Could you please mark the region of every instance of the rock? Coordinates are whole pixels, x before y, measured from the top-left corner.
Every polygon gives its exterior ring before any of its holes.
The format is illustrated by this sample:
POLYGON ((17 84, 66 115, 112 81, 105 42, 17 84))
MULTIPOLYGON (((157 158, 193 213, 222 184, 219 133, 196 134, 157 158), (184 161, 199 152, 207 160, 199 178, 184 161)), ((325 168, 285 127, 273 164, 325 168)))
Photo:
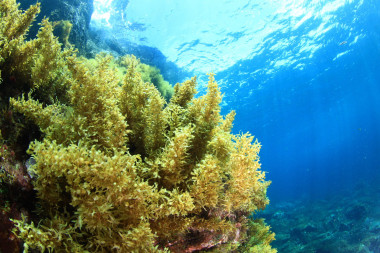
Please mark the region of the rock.
MULTIPOLYGON (((85 53, 87 45, 87 41, 89 37, 89 26, 91 18, 93 11, 93 0, 40 0, 41 4, 41 11, 37 18, 37 20, 31 30, 30 29, 29 37, 34 37, 37 33, 39 27, 36 23, 40 23, 43 18, 46 17, 52 22, 59 21, 69 21, 72 25, 71 32, 68 41, 72 44, 74 44, 76 48, 78 48, 81 54, 85 53)), ((20 7, 25 10, 25 9, 29 8, 30 4, 35 4, 29 0, 20 0, 20 7)))
POLYGON ((356 205, 352 207, 348 209, 348 210, 345 214, 346 218, 350 220, 357 221, 359 221, 365 218, 367 213, 365 206, 361 205, 356 205))

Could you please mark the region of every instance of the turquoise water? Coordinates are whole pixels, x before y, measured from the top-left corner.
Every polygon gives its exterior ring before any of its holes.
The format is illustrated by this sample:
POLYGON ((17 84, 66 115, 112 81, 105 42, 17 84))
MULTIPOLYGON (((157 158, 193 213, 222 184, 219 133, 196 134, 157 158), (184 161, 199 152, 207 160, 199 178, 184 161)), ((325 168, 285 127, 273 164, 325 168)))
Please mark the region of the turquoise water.
MULTIPOLYGON (((163 61, 171 63, 188 74, 171 81, 180 81, 192 75, 198 75, 200 79, 199 90, 204 91, 205 72, 214 71, 224 94, 223 109, 224 114, 233 109, 237 111, 234 133, 251 131, 263 145, 261 153, 262 169, 268 172, 267 177, 273 181, 269 191, 271 202, 301 198, 317 198, 336 193, 362 182, 378 182, 380 163, 380 3, 376 0, 294 1, 275 0, 271 1, 162 1, 136 0, 126 1, 96 0, 91 26, 102 32, 102 36, 117 43, 131 53, 144 56, 149 52, 160 52, 161 61, 150 60, 159 67, 163 61)), ((170 70, 164 68, 164 76, 170 70)))

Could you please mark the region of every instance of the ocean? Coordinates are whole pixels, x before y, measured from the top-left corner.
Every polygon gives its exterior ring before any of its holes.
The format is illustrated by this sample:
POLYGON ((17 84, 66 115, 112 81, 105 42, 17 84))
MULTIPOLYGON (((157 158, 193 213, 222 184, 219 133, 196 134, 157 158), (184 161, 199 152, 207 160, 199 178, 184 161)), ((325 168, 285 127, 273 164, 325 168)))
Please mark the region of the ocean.
POLYGON ((181 0, 76 0, 32 1, 0 0, 0 252, 44 251, 93 252, 205 252, 312 253, 380 253, 380 0, 181 0), (237 113, 230 128, 231 110, 237 113))
POLYGON ((380 229, 380 96, 380 2, 376 0, 252 1, 140 1, 130 1, 126 8, 118 11, 121 22, 116 23, 104 18, 112 8, 104 8, 104 1, 98 0, 95 4, 92 25, 98 29, 115 32, 107 35, 123 44, 127 41, 134 44, 158 49, 171 62, 188 73, 199 77, 199 90, 204 89, 205 79, 204 74, 211 71, 215 73, 223 94, 222 113, 226 114, 233 109, 237 114, 232 131, 237 134, 249 131, 262 143, 260 158, 262 168, 272 183, 267 193, 271 203, 263 215, 257 212, 256 216, 264 215, 278 237, 273 245, 281 252, 380 252, 380 238, 377 234, 380 229))

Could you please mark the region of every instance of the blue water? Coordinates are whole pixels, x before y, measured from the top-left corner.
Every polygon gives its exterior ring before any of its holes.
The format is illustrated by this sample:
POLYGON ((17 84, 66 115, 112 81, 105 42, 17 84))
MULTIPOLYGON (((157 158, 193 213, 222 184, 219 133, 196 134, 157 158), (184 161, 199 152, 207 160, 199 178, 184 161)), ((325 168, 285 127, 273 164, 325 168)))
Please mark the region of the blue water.
MULTIPOLYGON (((171 1, 133 0, 127 1, 95 0, 95 11, 91 25, 104 37, 122 45, 132 45, 136 48, 160 51, 166 61, 172 63, 183 71, 200 77, 199 90, 204 91, 205 73, 213 70, 224 94, 222 109, 223 115, 234 109, 237 113, 234 127, 234 133, 250 131, 262 143, 261 158, 262 168, 272 182, 268 194, 272 202, 305 198, 319 198, 339 193, 363 183, 368 184, 380 182, 380 0, 329 0, 299 1, 281 0, 263 1, 213 0, 171 1)), ((142 50, 136 50, 135 54, 140 55, 142 50)))

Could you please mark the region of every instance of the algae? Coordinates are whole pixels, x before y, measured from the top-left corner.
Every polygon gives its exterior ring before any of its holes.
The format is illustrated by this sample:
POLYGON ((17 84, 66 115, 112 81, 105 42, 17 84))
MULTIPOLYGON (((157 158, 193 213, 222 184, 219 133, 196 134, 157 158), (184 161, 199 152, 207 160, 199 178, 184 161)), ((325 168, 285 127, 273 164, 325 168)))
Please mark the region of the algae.
POLYGON ((9 99, 9 105, 12 111, 19 113, 18 120, 38 126, 40 132, 29 145, 28 153, 34 161, 28 169, 33 178, 32 182, 37 198, 33 211, 38 215, 31 221, 25 217, 13 220, 15 225, 14 232, 24 243, 24 250, 87 252, 190 252, 199 250, 269 252, 277 252, 269 246, 274 237, 265 224, 248 218, 251 213, 264 209, 269 202, 265 194, 270 182, 266 180, 259 162, 260 143, 250 134, 233 135, 231 132, 235 111, 224 117, 220 114, 221 93, 213 74, 209 74, 208 93, 196 98, 196 78, 175 85, 172 97, 160 92, 151 81, 158 76, 154 68, 147 80, 145 67, 133 56, 127 57, 126 72, 122 78, 111 56, 102 53, 91 61, 77 56, 75 49, 68 45, 62 49, 58 39, 53 34, 53 26, 47 19, 43 20, 37 38, 26 42, 25 33, 39 11, 39 4, 33 5, 26 12, 19 11, 15 0, 1 0, 0 5, 0 65, 2 85, 8 91, 1 94, 3 99, 9 99))

